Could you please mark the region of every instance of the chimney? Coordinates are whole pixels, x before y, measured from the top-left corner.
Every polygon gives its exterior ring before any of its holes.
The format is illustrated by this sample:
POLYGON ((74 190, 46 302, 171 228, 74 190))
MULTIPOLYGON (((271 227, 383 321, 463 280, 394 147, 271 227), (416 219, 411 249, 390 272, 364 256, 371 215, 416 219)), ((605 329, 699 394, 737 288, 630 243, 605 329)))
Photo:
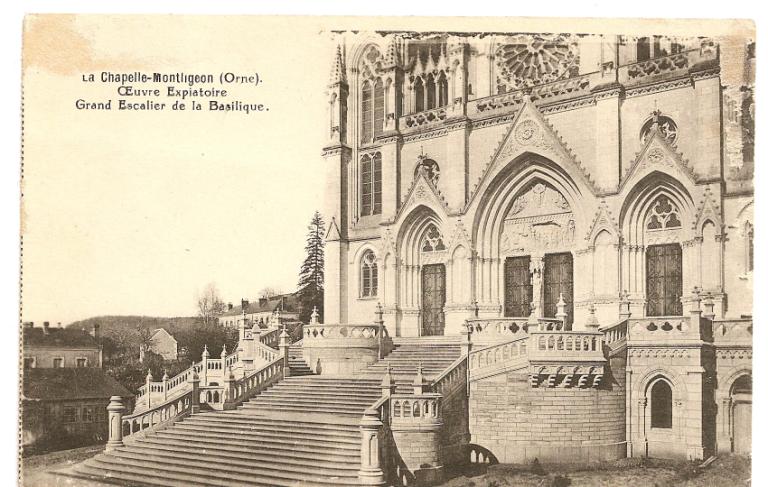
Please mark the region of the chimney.
POLYGON ((245 299, 241 299, 241 307, 243 311, 247 312, 248 310, 249 305, 249 301, 245 299))
POLYGON ((260 298, 259 299, 259 306, 262 307, 262 308, 267 306, 268 302, 268 298, 266 297, 262 297, 260 298))
POLYGON ((32 321, 28 322, 24 322, 23 324, 23 328, 25 329, 29 329, 33 328, 34 324, 34 322, 30 322, 32 321))
POLYGON ((91 332, 91 336, 96 339, 98 340, 100 337, 100 324, 98 323, 94 323, 91 332))
POLYGON ((47 321, 46 320, 43 324, 43 329, 44 335, 48 335, 50 332, 50 323, 47 321))
POLYGON ((227 308, 229 312, 230 311, 233 309, 233 305, 231 302, 227 304, 227 308))
POLYGON ((61 322, 57 322, 57 326, 60 330, 62 328, 62 324, 61 322))

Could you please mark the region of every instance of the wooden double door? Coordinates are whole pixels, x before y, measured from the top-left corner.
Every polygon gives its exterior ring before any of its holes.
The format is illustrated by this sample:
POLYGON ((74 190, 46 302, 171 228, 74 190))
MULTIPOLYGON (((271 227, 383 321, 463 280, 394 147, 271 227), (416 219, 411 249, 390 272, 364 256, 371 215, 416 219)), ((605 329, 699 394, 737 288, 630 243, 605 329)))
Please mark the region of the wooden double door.
MULTIPOLYGON (((554 318, 557 311, 557 305, 561 293, 566 304, 566 324, 570 325, 573 320, 573 264, 572 253, 556 253, 544 255, 544 270, 541 286, 542 303, 542 316, 554 318)), ((525 317, 530 315, 530 304, 533 299, 534 292, 530 266, 531 256, 508 257, 505 262, 504 277, 505 288, 504 315, 511 317, 525 317)))
POLYGON ((422 266, 421 276, 422 278, 422 292, 421 311, 422 315, 421 332, 422 336, 444 335, 445 323, 444 307, 446 300, 446 272, 444 264, 431 264, 422 266))
POLYGON ((682 251, 679 244, 666 244, 662 245, 651 245, 646 250, 646 276, 647 316, 682 316, 682 303, 680 299, 682 295, 682 251))

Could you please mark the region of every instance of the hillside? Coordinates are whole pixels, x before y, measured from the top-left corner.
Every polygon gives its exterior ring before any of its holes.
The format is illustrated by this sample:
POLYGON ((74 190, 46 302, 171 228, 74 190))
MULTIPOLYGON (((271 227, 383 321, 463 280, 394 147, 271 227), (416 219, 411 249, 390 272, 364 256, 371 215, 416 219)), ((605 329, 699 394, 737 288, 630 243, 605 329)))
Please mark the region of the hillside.
POLYGON ((169 333, 174 334, 188 330, 194 326, 197 322, 197 317, 160 317, 138 316, 98 316, 74 322, 65 326, 68 328, 75 328, 90 331, 95 323, 100 324, 100 329, 103 336, 112 336, 129 330, 132 331, 140 327, 145 327, 151 330, 159 328, 165 328, 169 333))

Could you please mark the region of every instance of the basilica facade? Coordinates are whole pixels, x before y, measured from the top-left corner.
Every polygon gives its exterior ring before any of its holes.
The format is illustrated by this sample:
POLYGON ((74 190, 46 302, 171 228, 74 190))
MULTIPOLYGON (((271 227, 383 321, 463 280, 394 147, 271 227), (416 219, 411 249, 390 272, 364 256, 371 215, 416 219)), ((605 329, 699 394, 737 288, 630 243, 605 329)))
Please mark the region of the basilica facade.
POLYGON ((753 209, 751 129, 751 48, 744 42, 655 36, 639 38, 574 35, 428 36, 370 34, 347 37, 336 51, 329 87, 328 146, 323 150, 327 168, 328 270, 325 310, 328 322, 369 322, 380 302, 391 332, 399 336, 458 334, 465 318, 475 306, 479 316, 554 316, 560 296, 565 301, 568 322, 579 328, 594 304, 600 324, 616 322, 621 294, 626 294, 634 316, 682 316, 695 289, 713 298, 717 317, 751 315, 753 209))
MULTIPOLYGON (((605 353, 618 395, 603 405, 620 419, 604 442, 607 457, 648 454, 702 458, 708 451, 748 451, 751 402, 751 334, 753 259, 753 110, 754 44, 743 38, 537 34, 480 34, 348 33, 339 36, 328 85, 327 139, 322 155, 327 170, 325 323, 371 323, 377 314, 392 337, 459 336, 473 319, 528 323, 559 319, 567 330, 599 330, 622 346, 605 353), (623 322, 623 335, 611 327, 623 322)), ((494 434, 495 425, 474 420, 497 410, 507 414, 515 404, 496 404, 481 395, 486 377, 469 389, 471 441, 486 446, 502 459, 517 461, 521 443, 494 434)))

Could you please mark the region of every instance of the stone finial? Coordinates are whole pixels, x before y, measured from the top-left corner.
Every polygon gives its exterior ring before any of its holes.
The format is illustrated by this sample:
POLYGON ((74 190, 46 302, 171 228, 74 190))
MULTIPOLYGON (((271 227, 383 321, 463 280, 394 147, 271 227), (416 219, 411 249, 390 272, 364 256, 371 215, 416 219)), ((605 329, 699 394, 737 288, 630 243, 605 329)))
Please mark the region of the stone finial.
POLYGON ((375 309, 376 321, 377 324, 383 324, 383 308, 380 302, 378 302, 375 309))
POLYGON ((310 321, 310 325, 315 325, 319 324, 319 314, 317 308, 317 306, 313 306, 313 310, 311 314, 310 321))
POLYGON ((202 353, 202 356, 205 360, 206 359, 210 357, 210 353, 207 348, 207 345, 208 344, 204 345, 204 349, 202 353))
POLYGON ((701 312, 701 302, 702 300, 701 295, 701 291, 698 286, 695 286, 692 291, 691 308, 691 312, 701 312))
POLYGON ((224 359, 226 358, 227 354, 226 344, 224 344, 222 348, 221 354, 221 358, 224 359))
POLYGON ((281 312, 280 308, 276 308, 274 311, 274 325, 279 327, 281 323, 281 312))
POLYGON ((589 316, 585 325, 588 328, 592 328, 597 329, 600 325, 596 315, 596 308, 594 303, 590 303, 589 308, 589 316))
POLYGON ((199 381, 199 376, 194 366, 193 365, 192 370, 190 381, 191 382, 199 381))
POLYGON ((391 363, 390 365, 388 362, 386 371, 381 384, 382 388, 387 388, 391 387, 393 383, 393 379, 391 371, 391 363))
POLYGON ((386 47, 384 57, 384 65, 390 67, 394 67, 399 66, 400 62, 399 61, 400 59, 398 47, 398 42, 399 40, 397 35, 390 35, 386 47))
POLYGON ((530 307, 531 311, 529 316, 528 323, 530 325, 537 325, 538 323, 538 319, 536 315, 536 306, 535 302, 531 302, 530 307))
POLYGON ((704 316, 710 320, 714 320, 715 316, 714 308, 715 304, 711 293, 708 293, 704 302, 704 316))
POLYGON ((625 289, 620 295, 619 311, 619 315, 621 319, 626 319, 631 316, 630 305, 629 294, 625 289))
POLYGON ((329 85, 333 85, 347 82, 346 75, 346 70, 342 52, 341 44, 337 44, 337 46, 331 70, 330 74, 329 85))
POLYGON ((164 373, 162 379, 163 381, 167 381, 169 378, 168 373, 167 375, 167 370, 164 370, 164 373))
POLYGON ((148 369, 148 372, 146 378, 147 381, 150 382, 153 380, 153 376, 151 372, 151 369, 148 369))
POLYGON ((566 306, 566 302, 564 300, 562 293, 559 294, 559 299, 556 305, 557 307, 557 311, 555 317, 560 320, 564 322, 567 316, 567 314, 565 310, 566 306))
POLYGON ((422 364, 423 363, 419 362, 413 384, 414 394, 420 395, 424 393, 424 389, 427 385, 427 381, 425 379, 423 375, 423 369, 422 364))

